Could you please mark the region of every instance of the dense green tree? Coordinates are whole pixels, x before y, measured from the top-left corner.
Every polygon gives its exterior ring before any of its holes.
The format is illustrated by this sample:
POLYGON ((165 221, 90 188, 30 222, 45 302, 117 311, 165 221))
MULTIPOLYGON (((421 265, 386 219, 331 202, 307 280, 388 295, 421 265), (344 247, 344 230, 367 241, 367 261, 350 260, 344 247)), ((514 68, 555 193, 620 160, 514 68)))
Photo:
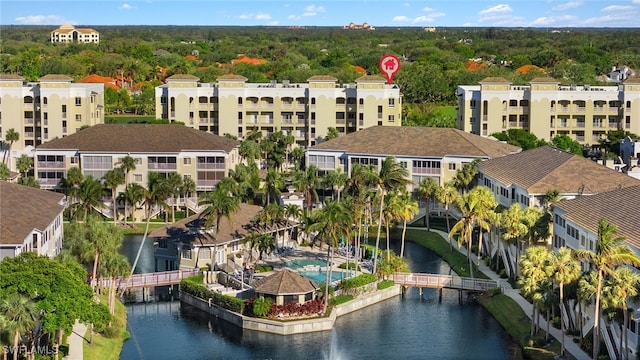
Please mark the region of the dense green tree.
POLYGON ((557 135, 552 139, 551 144, 556 147, 560 149, 565 150, 574 154, 582 156, 583 154, 583 149, 582 145, 578 142, 572 139, 567 135, 557 135))
POLYGON ((490 135, 501 141, 505 141, 510 144, 519 147, 523 150, 527 150, 538 147, 546 145, 545 141, 537 138, 534 134, 529 133, 527 130, 521 129, 510 129, 505 133, 495 133, 490 135))
POLYGON ((0 323, 2 329, 6 329, 8 333, 13 334, 13 359, 17 360, 19 355, 19 346, 22 336, 29 334, 35 329, 40 317, 39 310, 36 304, 27 297, 23 295, 14 293, 9 295, 3 299, 0 296, 0 323))
POLYGON ((33 157, 31 157, 25 154, 23 154, 18 158, 16 163, 16 167, 23 177, 27 177, 27 172, 33 168, 34 160, 33 162, 33 157))
POLYGON ((429 231, 430 229, 430 216, 432 208, 432 203, 437 197, 440 187, 437 181, 432 177, 426 177, 422 179, 418 185, 417 192, 420 196, 426 200, 426 209, 424 219, 424 223, 429 231))

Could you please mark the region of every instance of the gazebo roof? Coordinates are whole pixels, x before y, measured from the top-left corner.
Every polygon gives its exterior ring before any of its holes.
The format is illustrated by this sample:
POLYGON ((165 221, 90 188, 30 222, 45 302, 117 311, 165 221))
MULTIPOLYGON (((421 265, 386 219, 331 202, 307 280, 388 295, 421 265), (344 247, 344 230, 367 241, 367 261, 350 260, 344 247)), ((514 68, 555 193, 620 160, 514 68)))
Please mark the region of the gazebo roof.
POLYGON ((253 285, 256 293, 272 295, 297 295, 312 292, 318 289, 318 284, 315 282, 300 275, 295 271, 288 269, 283 269, 269 276, 259 280, 253 285))

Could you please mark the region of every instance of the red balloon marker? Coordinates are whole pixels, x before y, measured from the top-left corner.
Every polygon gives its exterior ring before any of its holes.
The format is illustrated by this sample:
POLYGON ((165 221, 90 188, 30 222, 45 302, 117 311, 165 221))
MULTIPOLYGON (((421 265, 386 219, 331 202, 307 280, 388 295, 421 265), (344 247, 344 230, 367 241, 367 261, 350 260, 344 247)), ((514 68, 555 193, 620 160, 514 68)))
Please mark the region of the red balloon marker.
POLYGON ((392 54, 388 54, 383 56, 380 60, 379 64, 379 68, 385 75, 389 84, 391 84, 394 76, 400 69, 400 62, 397 56, 392 54))

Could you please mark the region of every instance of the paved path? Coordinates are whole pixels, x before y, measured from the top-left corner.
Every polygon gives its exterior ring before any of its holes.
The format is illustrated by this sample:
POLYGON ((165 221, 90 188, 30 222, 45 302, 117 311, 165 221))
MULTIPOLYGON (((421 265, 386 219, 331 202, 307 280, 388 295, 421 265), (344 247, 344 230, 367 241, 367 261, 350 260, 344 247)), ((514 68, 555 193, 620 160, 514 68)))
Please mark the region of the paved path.
POLYGON ((70 360, 83 360, 83 348, 85 340, 84 336, 87 330, 86 324, 79 323, 76 319, 76 323, 74 324, 72 332, 67 339, 67 341, 69 344, 69 354, 63 359, 70 360))
MULTIPOLYGON (((510 283, 504 279, 502 279, 482 261, 480 261, 479 270, 490 278, 490 279, 499 281, 500 286, 504 289, 504 294, 513 299, 523 310, 526 315, 531 319, 532 308, 532 304, 527 301, 522 295, 521 297, 519 290, 513 289, 510 283)), ((573 342, 573 336, 565 335, 565 350, 578 360, 587 360, 592 358, 578 346, 580 345, 573 342)), ((557 339, 560 343, 561 339, 561 331, 551 325, 549 328, 550 330, 550 335, 557 339)), ((446 240, 448 237, 447 233, 436 229, 431 229, 431 231, 440 235, 446 240)), ((547 325, 546 321, 541 316, 540 321, 540 325, 541 329, 546 329, 547 325)), ((467 255, 467 251, 465 247, 457 247, 453 247, 466 256, 467 255)), ((478 263, 476 254, 471 253, 471 259, 476 264, 478 263)), ((426 230, 425 228, 413 228, 418 229, 426 230)))

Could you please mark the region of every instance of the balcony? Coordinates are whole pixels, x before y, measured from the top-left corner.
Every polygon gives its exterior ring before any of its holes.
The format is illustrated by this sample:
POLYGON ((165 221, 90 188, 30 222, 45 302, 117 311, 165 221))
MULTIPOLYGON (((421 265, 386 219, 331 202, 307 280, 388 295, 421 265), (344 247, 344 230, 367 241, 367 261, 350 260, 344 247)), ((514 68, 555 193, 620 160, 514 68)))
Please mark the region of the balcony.
POLYGON ((45 168, 50 169, 54 168, 55 169, 63 169, 67 168, 65 162, 54 162, 42 161, 38 161, 37 164, 37 168, 39 169, 43 169, 45 168))
POLYGON ((34 118, 32 117, 25 117, 24 119, 24 123, 27 124, 34 124, 34 118))
POLYGON ((34 136, 34 132, 25 132, 24 135, 25 133, 25 137, 29 138, 33 138, 34 136))
POLYGON ((203 188, 210 189, 215 187, 219 181, 220 180, 198 180, 197 179, 196 184, 198 188, 203 188))
POLYGON ((584 128, 585 126, 585 122, 583 121, 579 122, 577 122, 576 125, 577 128, 584 128))
POLYGON ((148 169, 151 170, 176 170, 177 168, 177 164, 175 163, 149 163, 148 165, 148 169))
POLYGON ((196 169, 201 170, 201 169, 205 170, 210 169, 217 169, 224 170, 225 168, 225 164, 223 163, 197 163, 196 165, 196 169))
POLYGON ((208 123, 209 121, 209 119, 207 118, 199 118, 199 123, 203 124, 204 123, 208 123))
POLYGON ((412 169, 412 173, 415 174, 430 174, 437 175, 441 173, 440 168, 429 168, 417 167, 413 167, 412 169))
POLYGON ((47 178, 43 178, 45 179, 38 179, 39 184, 44 188, 45 187, 49 188, 54 187, 58 185, 60 181, 60 179, 51 178, 53 179, 47 178))
POLYGON ((67 114, 68 113, 64 112, 62 114, 62 119, 67 119, 67 114))
POLYGON ((585 136, 583 135, 576 135, 575 138, 576 141, 580 142, 584 142, 585 140, 585 136))

